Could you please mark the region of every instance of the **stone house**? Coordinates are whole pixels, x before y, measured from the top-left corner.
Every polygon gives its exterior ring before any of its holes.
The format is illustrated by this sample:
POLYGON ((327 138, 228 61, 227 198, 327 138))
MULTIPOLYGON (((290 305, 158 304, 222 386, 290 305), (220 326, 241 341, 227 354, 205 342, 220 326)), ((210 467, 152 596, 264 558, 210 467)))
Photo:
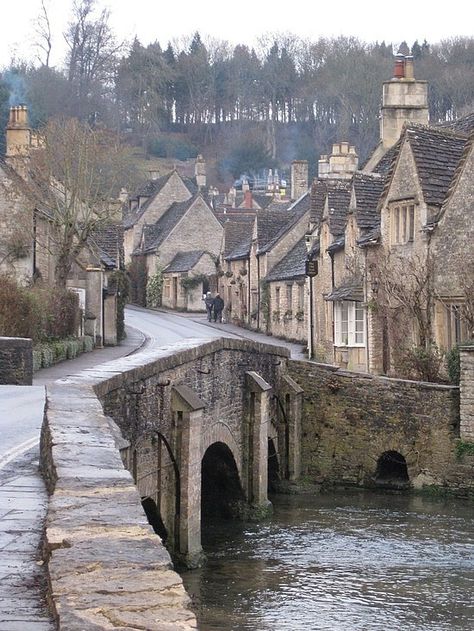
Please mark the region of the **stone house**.
POLYGON ((216 257, 208 252, 201 250, 196 251, 178 252, 172 260, 163 271, 162 306, 173 309, 191 311, 203 311, 203 295, 209 291, 215 293, 217 287, 216 274, 216 257))
POLYGON ((228 216, 224 224, 224 245, 221 268, 219 278, 219 291, 225 302, 225 318, 237 324, 243 324, 248 322, 250 310, 250 253, 256 214, 228 216))
POLYGON ((6 132, 6 154, 4 160, 0 160, 0 271, 10 273, 21 283, 28 283, 34 278, 40 277, 47 283, 53 282, 55 260, 50 246, 51 222, 46 205, 38 206, 38 192, 34 188, 35 184, 28 175, 30 153, 38 146, 38 140, 29 127, 27 107, 23 106, 11 107, 6 132))
POLYGON ((191 179, 183 177, 174 170, 164 176, 151 179, 134 195, 125 202, 123 223, 124 227, 124 246, 125 264, 130 263, 132 255, 140 245, 144 237, 144 233, 156 224, 174 202, 183 202, 190 199, 198 190, 197 184, 191 179))
POLYGON ((393 280, 397 277, 409 287, 413 263, 431 261, 433 275, 429 291, 429 309, 422 309, 422 321, 432 322, 434 340, 441 349, 446 349, 467 336, 465 312, 467 282, 459 274, 460 263, 472 249, 472 229, 468 218, 472 201, 472 153, 472 139, 468 136, 474 118, 472 114, 446 127, 428 127, 427 82, 414 80, 412 59, 396 56, 395 77, 384 84, 380 143, 360 171, 354 151, 345 143, 333 146, 332 156, 322 156, 319 165, 319 176, 313 184, 311 217, 307 239, 310 254, 318 263, 318 276, 313 280, 315 288, 311 315, 315 324, 313 356, 354 370, 388 373, 396 369, 394 356, 404 345, 418 345, 423 336, 414 316, 402 325, 400 307, 392 302, 393 318, 387 318, 387 289, 390 279, 386 260, 399 259, 399 268, 392 270, 393 280))
MULTIPOLYGON (((280 320, 282 316, 281 309, 277 308, 278 287, 274 287, 272 292, 271 282, 267 283, 267 276, 273 269, 296 245, 305 235, 309 221, 310 201, 310 194, 307 192, 294 202, 274 202, 266 209, 258 212, 254 226, 250 250, 249 265, 250 307, 250 317, 248 322, 252 328, 263 331, 269 334, 277 334, 276 330, 281 331, 280 320)), ((290 310, 287 307, 283 313, 290 310)))
MULTIPOLYGON (((161 214, 155 224, 143 224, 139 243, 131 255, 144 257, 149 277, 159 271, 167 270, 168 275, 163 290, 170 293, 162 296, 167 304, 175 304, 177 308, 183 308, 186 303, 193 311, 197 305, 196 299, 183 294, 186 283, 178 282, 178 276, 185 274, 193 276, 205 273, 196 268, 195 252, 205 252, 214 260, 213 269, 206 257, 199 263, 206 268, 208 277, 201 280, 200 286, 195 288, 195 293, 201 296, 216 275, 216 263, 223 248, 223 228, 205 198, 200 192, 196 193, 182 202, 173 201, 161 214), (179 271, 171 272, 169 266, 173 262, 179 266, 179 271), (190 266, 186 271, 182 266, 190 266), (179 255, 178 262, 174 259, 179 255)), ((170 177, 176 178, 175 172, 170 177)), ((201 310, 205 307, 201 304, 201 310)))
MULTIPOLYGON (((13 274, 22 283, 40 280, 47 285, 53 285, 56 260, 55 252, 57 240, 46 192, 40 191, 31 173, 30 159, 33 152, 41 149, 40 138, 29 128, 27 107, 23 106, 11 107, 7 128, 5 161, 0 162, 0 270, 13 274)), ((121 226, 111 225, 97 230, 74 263, 66 285, 78 294, 84 318, 79 332, 93 335, 97 344, 117 344, 115 289, 107 285, 110 273, 123 265, 122 245, 123 239, 121 226)))
POLYGON ((378 309, 368 321, 371 344, 370 371, 386 373, 397 369, 400 353, 410 346, 424 346, 432 341, 442 350, 447 350, 472 335, 463 316, 467 287, 474 288, 474 269, 469 266, 474 257, 473 243, 474 231, 469 217, 472 212, 472 139, 463 132, 448 129, 409 124, 405 126, 398 144, 398 149, 379 205, 380 215, 380 232, 369 251, 368 264, 369 288, 369 300, 379 307, 390 303, 388 283, 394 283, 391 277, 401 265, 407 276, 403 300, 413 308, 418 304, 422 315, 413 314, 403 323, 400 307, 394 318, 387 309, 378 309))

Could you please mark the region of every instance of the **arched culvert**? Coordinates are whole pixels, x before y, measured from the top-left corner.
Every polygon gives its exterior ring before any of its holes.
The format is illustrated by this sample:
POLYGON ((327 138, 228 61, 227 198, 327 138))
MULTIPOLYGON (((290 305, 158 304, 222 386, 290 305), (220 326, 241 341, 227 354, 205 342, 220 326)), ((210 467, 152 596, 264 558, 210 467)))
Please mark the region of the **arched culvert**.
POLYGON ((278 456, 275 446, 274 441, 270 438, 268 438, 268 492, 274 492, 277 490, 278 484, 280 480, 280 476, 278 456))
POLYGON ((166 542, 168 535, 167 531, 162 520, 156 504, 154 500, 149 497, 144 497, 141 502, 147 518, 149 523, 152 527, 155 533, 160 536, 163 542, 166 542))
POLYGON ((406 461, 403 455, 395 451, 386 451, 378 459, 375 477, 375 484, 381 487, 399 489, 407 488, 409 485, 409 479, 406 461))
POLYGON ((201 523, 205 523, 217 519, 229 519, 242 517, 245 501, 236 464, 232 452, 224 443, 218 442, 210 446, 206 451, 202 460, 201 471, 201 523))

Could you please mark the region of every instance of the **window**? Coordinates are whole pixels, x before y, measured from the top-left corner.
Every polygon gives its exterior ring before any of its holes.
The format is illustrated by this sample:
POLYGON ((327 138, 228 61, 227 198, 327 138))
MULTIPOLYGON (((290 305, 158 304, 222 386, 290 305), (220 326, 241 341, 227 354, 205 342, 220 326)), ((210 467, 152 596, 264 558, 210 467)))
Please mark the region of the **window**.
POLYGON ((298 284, 298 311, 304 311, 304 302, 305 286, 303 283, 299 283, 301 284, 298 284))
POLYGON ((361 302, 347 301, 334 302, 334 344, 337 346, 365 346, 365 310, 361 302))
POLYGON ((292 290, 293 289, 292 284, 287 284, 286 287, 286 309, 288 310, 292 310, 293 293, 292 290))
POLYGON ((391 236, 393 244, 405 244, 414 241, 414 222, 415 208, 413 204, 406 204, 404 205, 397 205, 392 208, 390 212, 391 216, 391 236))
POLYGON ((276 287, 275 292, 275 308, 278 312, 280 309, 280 287, 276 287))
POLYGON ((467 332, 467 328, 465 320, 462 319, 462 309, 460 304, 451 304, 446 306, 447 314, 447 346, 450 350, 454 346, 461 343, 468 337, 467 332))

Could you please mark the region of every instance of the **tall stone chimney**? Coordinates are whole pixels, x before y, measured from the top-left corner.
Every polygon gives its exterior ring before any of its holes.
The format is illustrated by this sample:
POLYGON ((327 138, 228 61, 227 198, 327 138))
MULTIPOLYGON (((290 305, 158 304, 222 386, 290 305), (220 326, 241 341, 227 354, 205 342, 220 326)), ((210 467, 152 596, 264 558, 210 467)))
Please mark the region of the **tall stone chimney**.
POLYGON ((428 99, 428 81, 416 80, 414 74, 413 56, 400 53, 395 56, 394 78, 383 83, 383 95, 380 124, 380 136, 383 147, 387 149, 394 145, 399 139, 404 124, 408 122, 428 124, 429 120, 428 99))
POLYGON ((28 113, 26 105, 19 105, 10 108, 9 118, 6 130, 6 162, 20 174, 24 177, 26 174, 28 160, 32 143, 32 136, 28 121, 28 113))
POLYGON ((333 144, 331 155, 321 155, 318 164, 318 177, 324 179, 350 179, 358 167, 358 156, 354 147, 347 142, 333 144))
POLYGON ((291 182, 290 184, 291 188, 290 193, 292 201, 298 199, 308 191, 309 184, 308 183, 308 161, 304 160, 294 160, 291 164, 291 182))
POLYGON ((201 189, 206 187, 206 163, 202 155, 200 154, 196 157, 195 166, 195 177, 197 186, 201 189))

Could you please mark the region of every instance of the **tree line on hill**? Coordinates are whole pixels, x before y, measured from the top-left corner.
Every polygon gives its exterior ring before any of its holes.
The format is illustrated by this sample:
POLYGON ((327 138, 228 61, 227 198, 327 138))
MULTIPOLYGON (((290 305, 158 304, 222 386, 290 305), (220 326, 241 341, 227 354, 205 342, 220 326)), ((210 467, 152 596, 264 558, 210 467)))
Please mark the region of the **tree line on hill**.
MULTIPOLYGON (((354 37, 320 38, 311 42, 292 35, 263 36, 257 49, 213 39, 204 39, 198 32, 187 40, 162 48, 158 42, 143 46, 136 37, 129 45, 118 41, 110 25, 110 13, 98 6, 96 0, 78 0, 74 5, 65 37, 68 51, 62 67, 53 67, 50 62, 52 39, 47 11, 44 4, 37 23, 37 64, 14 59, 0 76, 0 121, 4 130, 9 103, 27 102, 34 126, 58 116, 69 116, 114 130, 153 153, 170 157, 190 157, 207 146, 220 162, 222 169, 236 175, 242 167, 241 152, 254 167, 284 164, 295 158, 305 158, 314 164, 318 154, 326 152, 333 141, 347 140, 355 144, 362 160, 377 142, 382 81, 392 78, 394 48, 385 42, 368 44, 354 37)), ((439 43, 411 42, 411 51, 415 59, 415 77, 429 81, 429 104, 431 121, 443 121, 457 117, 472 108, 474 89, 474 38, 457 37, 439 43)))

